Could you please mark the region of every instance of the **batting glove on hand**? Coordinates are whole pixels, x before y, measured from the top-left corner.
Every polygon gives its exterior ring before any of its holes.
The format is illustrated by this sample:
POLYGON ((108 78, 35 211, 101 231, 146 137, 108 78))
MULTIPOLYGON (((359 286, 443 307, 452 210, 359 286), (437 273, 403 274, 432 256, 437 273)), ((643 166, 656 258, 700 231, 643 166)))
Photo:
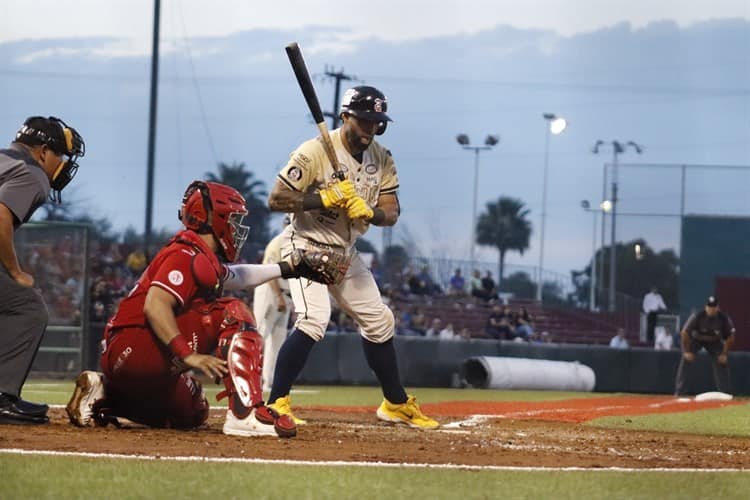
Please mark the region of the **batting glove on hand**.
POLYGON ((320 195, 324 208, 339 207, 344 208, 348 200, 357 196, 357 193, 355 187, 349 179, 345 179, 338 182, 328 188, 320 190, 320 195))
POLYGON ((363 219, 367 220, 372 219, 374 213, 372 208, 360 196, 356 196, 349 200, 346 205, 347 213, 348 217, 353 220, 356 219, 363 219))

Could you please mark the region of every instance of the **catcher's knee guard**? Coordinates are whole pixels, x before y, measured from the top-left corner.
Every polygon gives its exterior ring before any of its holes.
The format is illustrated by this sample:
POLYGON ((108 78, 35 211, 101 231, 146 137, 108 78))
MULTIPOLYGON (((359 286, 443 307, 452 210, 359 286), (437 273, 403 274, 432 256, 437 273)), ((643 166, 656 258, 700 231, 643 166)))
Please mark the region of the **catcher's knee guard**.
POLYGON ((263 403, 261 382, 263 358, 263 339, 253 326, 252 316, 242 302, 237 300, 227 305, 221 333, 219 337, 216 356, 227 361, 229 373, 222 378, 226 389, 217 396, 217 400, 229 396, 229 407, 236 417, 241 419, 247 417, 252 409, 263 403))

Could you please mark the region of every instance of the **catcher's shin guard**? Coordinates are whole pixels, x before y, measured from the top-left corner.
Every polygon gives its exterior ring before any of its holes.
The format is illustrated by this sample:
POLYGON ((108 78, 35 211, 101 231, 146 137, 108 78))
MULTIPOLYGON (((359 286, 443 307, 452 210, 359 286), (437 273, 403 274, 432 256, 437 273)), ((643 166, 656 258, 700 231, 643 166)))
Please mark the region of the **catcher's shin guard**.
POLYGON ((217 356, 227 361, 229 373, 223 379, 225 390, 217 396, 218 400, 228 395, 230 409, 238 419, 248 417, 251 409, 263 403, 261 382, 262 372, 262 351, 263 339, 254 328, 233 333, 220 335, 217 356))
POLYGON ((228 396, 230 409, 238 419, 244 418, 248 416, 253 408, 263 404, 261 378, 262 380, 263 344, 263 339, 254 327, 253 317, 244 304, 238 300, 232 300, 226 304, 224 319, 221 325, 221 333, 218 340, 217 357, 226 360, 229 372, 223 379, 225 390, 217 396, 217 400, 228 396))

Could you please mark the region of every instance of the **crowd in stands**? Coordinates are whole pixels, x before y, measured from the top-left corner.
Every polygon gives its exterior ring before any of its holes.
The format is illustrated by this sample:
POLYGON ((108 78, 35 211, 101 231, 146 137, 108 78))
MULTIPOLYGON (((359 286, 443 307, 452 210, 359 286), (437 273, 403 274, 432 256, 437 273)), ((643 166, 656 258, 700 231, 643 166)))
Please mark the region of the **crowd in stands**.
POLYGON ((73 237, 66 236, 53 241, 29 243, 26 247, 26 251, 19 255, 21 267, 31 274, 35 280, 35 287, 40 289, 47 305, 50 317, 49 324, 68 325, 81 325, 81 305, 84 293, 83 272, 84 263, 73 237))
MULTIPOLYGON (((450 340, 476 338, 481 338, 497 340, 509 340, 538 343, 550 341, 547 332, 537 333, 534 328, 532 317, 525 306, 520 306, 517 310, 513 310, 508 306, 496 303, 487 317, 485 327, 480 330, 471 331, 465 326, 456 331, 452 322, 448 322, 438 314, 428 318, 423 307, 417 304, 407 306, 402 311, 400 303, 393 307, 396 324, 396 334, 406 336, 417 336, 450 340)), ((454 308, 459 309, 466 306, 470 310, 477 311, 471 302, 454 302, 454 308)), ((446 307, 444 316, 449 318, 451 309, 446 307)))
MULTIPOLYGON (((393 284, 382 284, 383 276, 378 262, 373 260, 373 274, 394 314, 397 335, 456 340, 475 338, 534 343, 553 342, 548 332, 536 330, 534 319, 525 306, 516 304, 513 309, 502 301, 490 270, 483 275, 475 268, 468 281, 457 268, 446 285, 442 286, 435 280, 428 266, 424 266, 417 272, 408 267, 393 284), (469 325, 460 319, 471 313, 472 319, 469 325), (440 301, 440 307, 429 307, 435 301, 440 301)), ((50 313, 50 325, 80 325, 84 295, 82 245, 69 236, 52 241, 26 244, 26 251, 21 254, 22 266, 30 271, 43 291, 50 313)), ((92 241, 89 248, 90 303, 88 320, 93 323, 104 323, 115 311, 120 301, 132 288, 147 264, 147 258, 139 248, 128 244, 92 241)), ((328 332, 357 333, 357 324, 334 303, 328 332)), ((238 294, 251 306, 252 292, 238 294)), ((618 348, 624 344, 618 341, 618 348)))

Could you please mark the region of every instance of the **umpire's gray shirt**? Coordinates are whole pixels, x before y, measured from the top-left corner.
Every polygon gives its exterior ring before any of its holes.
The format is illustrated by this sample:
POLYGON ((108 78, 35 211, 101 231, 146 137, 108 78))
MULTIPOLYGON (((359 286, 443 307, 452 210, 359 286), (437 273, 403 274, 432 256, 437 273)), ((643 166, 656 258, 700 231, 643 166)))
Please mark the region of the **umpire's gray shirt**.
POLYGON ((48 177, 43 169, 31 155, 21 146, 12 143, 9 149, 0 149, 0 202, 7 206, 14 215, 14 229, 27 222, 36 209, 45 202, 51 188, 48 177))

